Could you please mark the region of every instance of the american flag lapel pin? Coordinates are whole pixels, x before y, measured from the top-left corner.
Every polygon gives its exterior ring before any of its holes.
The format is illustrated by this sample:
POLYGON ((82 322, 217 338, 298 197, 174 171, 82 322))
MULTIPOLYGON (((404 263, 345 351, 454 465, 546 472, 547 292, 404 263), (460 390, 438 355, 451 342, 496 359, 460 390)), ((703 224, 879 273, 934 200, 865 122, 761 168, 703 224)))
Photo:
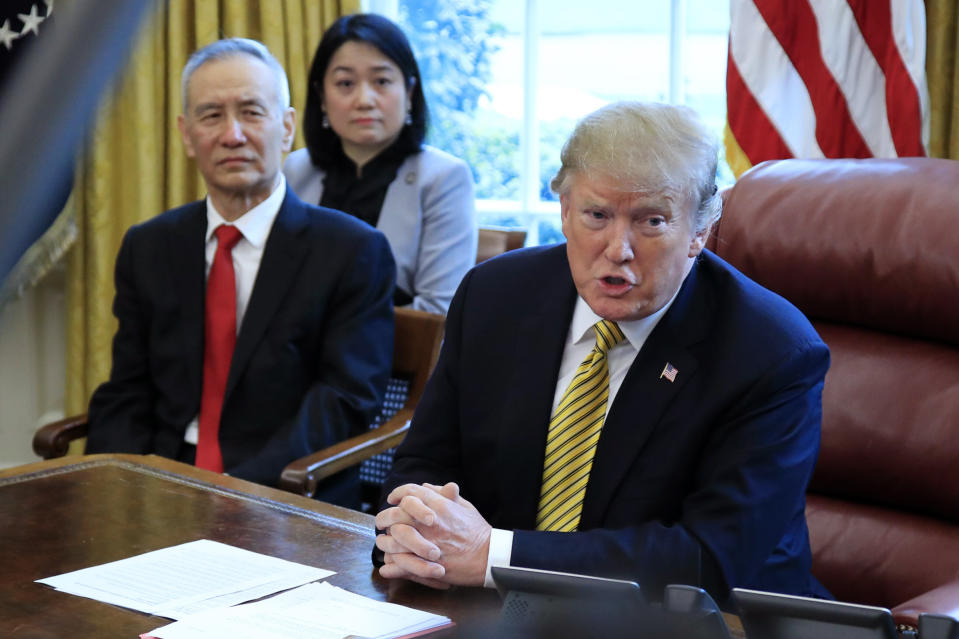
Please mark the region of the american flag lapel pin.
POLYGON ((659 377, 660 379, 665 378, 670 382, 674 382, 677 375, 679 371, 674 367, 671 363, 667 362, 659 377))

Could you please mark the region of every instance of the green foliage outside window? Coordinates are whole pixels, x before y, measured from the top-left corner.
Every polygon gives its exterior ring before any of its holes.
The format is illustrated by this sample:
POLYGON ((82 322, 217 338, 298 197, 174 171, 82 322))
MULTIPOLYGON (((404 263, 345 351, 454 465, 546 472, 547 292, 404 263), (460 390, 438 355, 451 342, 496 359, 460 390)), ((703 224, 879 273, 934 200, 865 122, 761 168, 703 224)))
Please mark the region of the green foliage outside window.
POLYGON ((505 29, 490 18, 490 0, 407 0, 400 3, 398 21, 410 39, 424 80, 424 88, 431 115, 427 142, 467 161, 473 172, 479 198, 506 199, 517 197, 519 176, 518 132, 502 118, 478 109, 481 99, 488 96, 486 88, 491 78, 490 58, 499 48, 497 41, 505 29))

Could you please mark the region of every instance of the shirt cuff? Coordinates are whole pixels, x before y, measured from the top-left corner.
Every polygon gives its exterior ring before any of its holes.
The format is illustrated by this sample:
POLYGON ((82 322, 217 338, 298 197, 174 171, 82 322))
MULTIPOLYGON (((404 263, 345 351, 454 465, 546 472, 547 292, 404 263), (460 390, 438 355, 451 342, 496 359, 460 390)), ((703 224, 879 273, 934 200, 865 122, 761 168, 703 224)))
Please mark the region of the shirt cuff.
POLYGON ((184 436, 184 441, 189 444, 196 445, 198 444, 198 415, 187 426, 184 436))
POLYGON ((491 568, 494 566, 510 566, 513 535, 513 531, 492 528, 489 543, 489 550, 485 576, 484 587, 489 588, 494 588, 495 584, 491 575, 491 568))

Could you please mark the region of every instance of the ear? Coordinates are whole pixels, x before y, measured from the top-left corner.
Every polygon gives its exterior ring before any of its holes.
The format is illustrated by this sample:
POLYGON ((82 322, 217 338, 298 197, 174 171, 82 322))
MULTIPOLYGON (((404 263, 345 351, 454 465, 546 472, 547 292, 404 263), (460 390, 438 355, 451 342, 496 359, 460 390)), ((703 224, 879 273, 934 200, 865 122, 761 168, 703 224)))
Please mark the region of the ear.
POLYGON ((411 76, 409 79, 408 84, 406 95, 407 101, 406 106, 406 110, 409 111, 412 109, 413 96, 414 92, 417 82, 416 78, 411 76))
POLYGON ((561 218, 564 224, 568 216, 568 204, 569 206, 568 196, 565 192, 559 195, 561 207, 561 218))
POLYGON ((709 225, 703 230, 695 232, 690 243, 688 257, 693 258, 698 256, 704 248, 710 232, 712 225, 709 225))
POLYGON ((569 221, 569 199, 567 193, 563 193, 559 195, 561 207, 561 229, 565 237, 569 238, 567 233, 569 221))
POLYGON ((192 158, 196 156, 192 141, 189 134, 188 127, 185 116, 181 114, 177 116, 177 123, 185 149, 187 157, 192 158))
POLYGON ((289 152, 292 148, 295 133, 296 117, 296 110, 292 107, 288 107, 283 114, 283 123, 284 133, 282 143, 282 150, 285 152, 289 152))

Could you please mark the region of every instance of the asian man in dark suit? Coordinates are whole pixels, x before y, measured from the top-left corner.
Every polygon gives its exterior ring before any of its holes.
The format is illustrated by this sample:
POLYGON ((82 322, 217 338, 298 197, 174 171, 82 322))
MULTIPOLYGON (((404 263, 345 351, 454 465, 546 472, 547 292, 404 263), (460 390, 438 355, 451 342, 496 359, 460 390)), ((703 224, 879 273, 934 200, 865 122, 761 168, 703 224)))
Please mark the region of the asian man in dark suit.
POLYGON ((695 114, 683 106, 616 102, 582 119, 563 149, 561 170, 551 184, 560 197, 565 245, 516 251, 476 267, 464 279, 451 305, 441 356, 384 488, 384 502, 376 520, 383 577, 412 579, 435 587, 490 584, 490 567, 508 565, 637 580, 654 600, 671 582, 701 586, 722 603, 733 586, 828 598, 810 571, 811 558, 803 499, 819 448, 822 386, 829 362, 828 350, 804 316, 785 300, 751 281, 703 247, 721 208, 715 185, 717 143, 695 114))
MULTIPOLYGON (((385 236, 349 215, 302 203, 286 185, 281 170, 283 155, 291 147, 295 123, 285 71, 260 42, 228 38, 198 50, 187 63, 182 78, 184 109, 178 123, 188 156, 195 160, 208 188, 208 198, 166 212, 127 231, 117 259, 114 311, 118 321, 110 379, 97 389, 90 402, 87 452, 154 453, 261 483, 275 484, 287 462, 367 429, 382 402, 391 367, 393 330, 392 297, 395 267, 385 236)), ((317 496, 346 505, 357 505, 359 484, 354 472, 331 477, 317 496)))

